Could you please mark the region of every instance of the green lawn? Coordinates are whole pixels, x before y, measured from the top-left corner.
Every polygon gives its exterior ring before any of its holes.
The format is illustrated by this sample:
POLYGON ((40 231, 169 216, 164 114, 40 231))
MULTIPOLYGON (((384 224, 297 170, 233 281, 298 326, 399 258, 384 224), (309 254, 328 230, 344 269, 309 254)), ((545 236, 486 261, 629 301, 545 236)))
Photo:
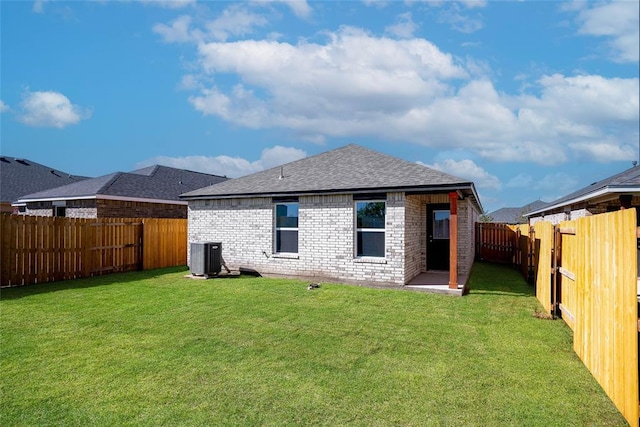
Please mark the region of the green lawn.
POLYGON ((256 278, 188 280, 183 269, 154 270, 5 290, 1 294, 1 395, 0 424, 8 425, 150 425, 518 425, 625 425, 622 417, 574 353, 571 346, 571 332, 562 321, 541 320, 533 315, 539 307, 531 289, 513 269, 485 264, 474 265, 471 295, 460 297, 329 284, 309 292, 304 281, 256 278))

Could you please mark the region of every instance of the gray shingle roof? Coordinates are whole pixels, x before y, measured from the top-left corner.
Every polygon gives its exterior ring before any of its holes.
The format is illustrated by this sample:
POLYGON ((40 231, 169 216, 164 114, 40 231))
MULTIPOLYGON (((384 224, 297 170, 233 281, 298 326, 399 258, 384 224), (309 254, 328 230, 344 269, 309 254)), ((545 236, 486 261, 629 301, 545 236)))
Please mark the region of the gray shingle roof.
POLYGON ((81 176, 73 176, 65 172, 29 160, 6 156, 0 156, 0 200, 4 202, 14 202, 24 195, 49 189, 69 184, 88 179, 87 177, 81 176))
POLYGON ((270 169, 183 194, 185 199, 232 197, 245 197, 254 195, 307 194, 336 192, 397 190, 406 191, 437 187, 455 189, 467 189, 475 195, 475 188, 471 182, 421 165, 384 154, 353 144, 270 169))
POLYGON ((23 196, 20 201, 26 201, 65 199, 103 195, 108 196, 174 201, 178 201, 181 193, 225 181, 225 177, 156 165, 128 173, 118 172, 56 188, 23 196))
POLYGON ((525 223, 527 222, 526 218, 523 218, 523 215, 542 208, 549 203, 539 200, 536 201, 521 207, 508 207, 502 208, 488 214, 492 222, 505 223, 510 224, 525 223))
POLYGON ((614 175, 593 183, 570 194, 549 203, 545 206, 526 215, 529 216, 572 204, 578 201, 589 199, 591 195, 595 196, 603 193, 623 190, 631 192, 640 192, 640 166, 635 166, 618 174, 614 175))

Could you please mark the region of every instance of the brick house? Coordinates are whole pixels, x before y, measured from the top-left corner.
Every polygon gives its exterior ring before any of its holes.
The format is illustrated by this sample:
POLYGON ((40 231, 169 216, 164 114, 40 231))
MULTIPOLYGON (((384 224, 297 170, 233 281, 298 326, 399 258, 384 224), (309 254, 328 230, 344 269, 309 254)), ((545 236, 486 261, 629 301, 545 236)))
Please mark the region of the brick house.
POLYGON ((473 183, 420 165, 383 154, 355 145, 344 147, 229 181, 183 194, 182 198, 188 201, 188 242, 222 242, 222 256, 230 268, 248 267, 267 274, 320 277, 348 281, 404 285, 423 272, 433 270, 448 271, 449 287, 458 289, 458 276, 467 278, 474 258, 474 224, 482 209, 473 183))
POLYGON ((156 165, 126 173, 118 172, 23 196, 14 205, 27 215, 50 216, 62 216, 80 218, 106 218, 110 217, 123 218, 143 217, 150 218, 187 218, 187 202, 180 199, 179 194, 225 181, 225 177, 156 165))
POLYGON ((533 225, 540 221, 547 221, 557 224, 563 221, 576 219, 582 217, 628 208, 635 207, 637 214, 640 214, 640 167, 635 166, 620 173, 595 182, 568 195, 554 201, 525 215, 529 219, 529 223, 533 225))
POLYGON ((11 205, 23 195, 46 190, 88 179, 87 177, 71 175, 67 173, 33 161, 28 159, 5 156, 0 156, 0 212, 7 213, 18 213, 19 208, 11 205))

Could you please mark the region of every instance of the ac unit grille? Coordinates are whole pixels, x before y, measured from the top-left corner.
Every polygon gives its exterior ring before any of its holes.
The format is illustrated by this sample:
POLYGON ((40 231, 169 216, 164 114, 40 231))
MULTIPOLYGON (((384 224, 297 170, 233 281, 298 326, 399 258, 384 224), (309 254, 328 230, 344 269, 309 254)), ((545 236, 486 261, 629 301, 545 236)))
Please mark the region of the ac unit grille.
POLYGON ((212 276, 217 275, 221 272, 222 260, 221 253, 222 247, 222 243, 218 242, 206 242, 202 243, 190 243, 190 250, 191 254, 190 263, 190 270, 192 275, 201 275, 212 276))

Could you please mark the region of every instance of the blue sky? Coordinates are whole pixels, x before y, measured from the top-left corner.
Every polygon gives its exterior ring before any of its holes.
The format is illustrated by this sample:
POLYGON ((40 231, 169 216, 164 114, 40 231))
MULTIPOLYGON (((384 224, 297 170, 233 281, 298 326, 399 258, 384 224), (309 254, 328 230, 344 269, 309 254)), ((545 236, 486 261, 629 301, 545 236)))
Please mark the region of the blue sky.
POLYGON ((505 206, 521 206, 539 198, 548 201, 627 168, 639 157, 639 1, 568 2, 536 1, 368 1, 328 2, 294 1, 198 2, 188 1, 112 1, 106 2, 0 1, 1 61, 0 68, 1 154, 26 158, 77 175, 98 176, 157 163, 235 177, 353 143, 422 164, 474 181, 487 212, 505 206))

